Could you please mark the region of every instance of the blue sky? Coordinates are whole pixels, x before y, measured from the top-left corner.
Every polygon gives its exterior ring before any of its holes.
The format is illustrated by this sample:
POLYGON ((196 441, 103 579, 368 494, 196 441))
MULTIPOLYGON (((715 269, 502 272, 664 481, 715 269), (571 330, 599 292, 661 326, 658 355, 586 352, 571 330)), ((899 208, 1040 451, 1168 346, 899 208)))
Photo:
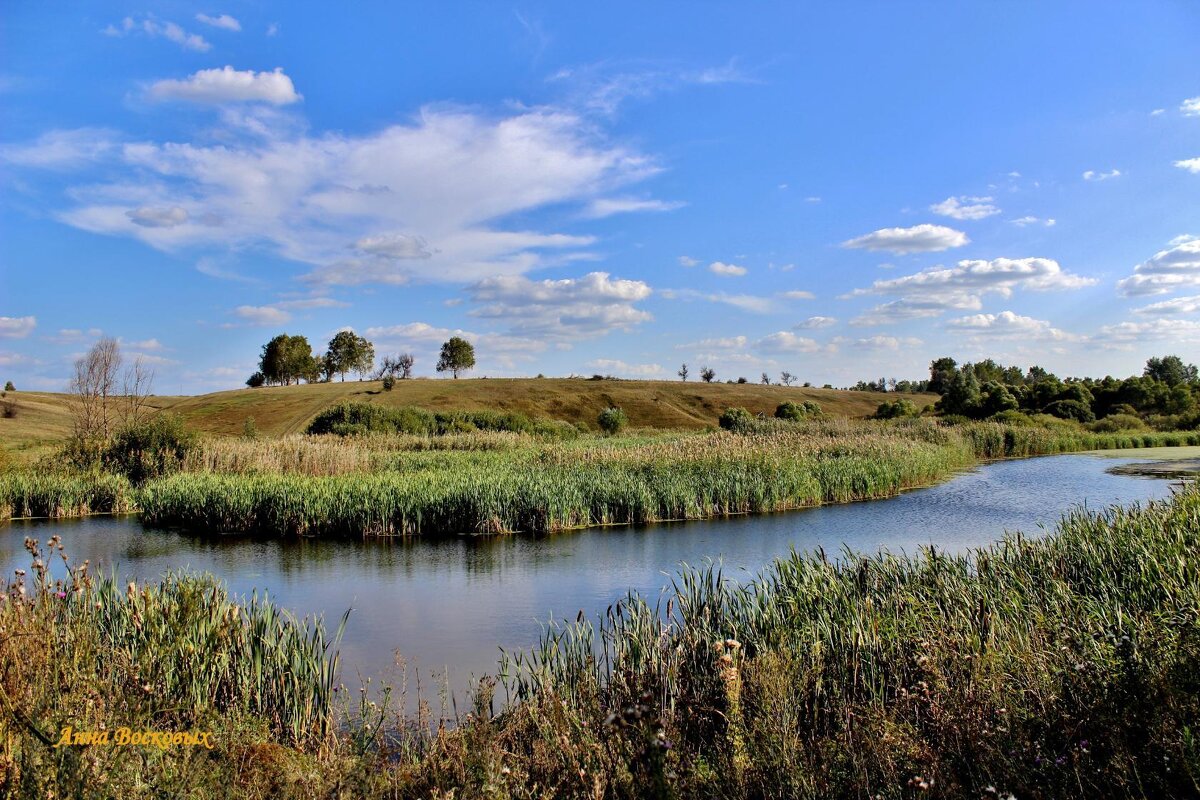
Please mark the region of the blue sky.
POLYGON ((413 7, 363 2, 346 12, 314 3, 8 3, 0 13, 0 377, 32 389, 61 390, 79 353, 103 332, 154 364, 160 394, 236 388, 254 368, 260 345, 277 332, 304 333, 318 348, 344 326, 373 338, 379 353, 413 351, 420 375, 432 375, 438 345, 455 331, 477 343, 479 374, 673 377, 681 362, 715 367, 721 379, 788 371, 820 385, 882 376, 919 377, 936 355, 1043 365, 1064 375, 1137 373, 1147 356, 1171 352, 1200 362, 1200 191, 1200 8, 1191 3, 1097 3, 553 4, 447 3, 413 7))

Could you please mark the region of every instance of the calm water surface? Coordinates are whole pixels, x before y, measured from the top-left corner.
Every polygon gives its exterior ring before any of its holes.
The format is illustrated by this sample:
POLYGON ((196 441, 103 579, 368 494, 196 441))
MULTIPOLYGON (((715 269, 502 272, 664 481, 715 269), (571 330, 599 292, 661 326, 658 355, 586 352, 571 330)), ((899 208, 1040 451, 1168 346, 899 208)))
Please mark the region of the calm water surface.
POLYGON ((595 618, 632 588, 656 597, 681 563, 722 562, 727 574, 749 576, 792 549, 912 552, 927 543, 954 553, 991 543, 1010 530, 1036 534, 1073 507, 1124 504, 1169 496, 1175 484, 1167 480, 1107 473, 1112 466, 1147 459, 1068 455, 994 463, 961 475, 944 484, 886 500, 715 521, 599 529, 542 537, 463 537, 439 541, 373 541, 269 540, 144 529, 135 517, 98 517, 76 521, 20 521, 0 526, 0 563, 8 570, 29 566, 22 539, 62 535, 68 556, 139 581, 155 580, 170 568, 210 572, 224 580, 235 594, 266 590, 275 601, 301 615, 323 614, 333 622, 348 608, 353 608, 341 648, 344 682, 356 686, 356 675, 396 679, 395 651, 427 681, 432 674, 446 674, 457 693, 472 677, 494 672, 501 647, 512 651, 535 643, 545 622, 584 614, 595 618))

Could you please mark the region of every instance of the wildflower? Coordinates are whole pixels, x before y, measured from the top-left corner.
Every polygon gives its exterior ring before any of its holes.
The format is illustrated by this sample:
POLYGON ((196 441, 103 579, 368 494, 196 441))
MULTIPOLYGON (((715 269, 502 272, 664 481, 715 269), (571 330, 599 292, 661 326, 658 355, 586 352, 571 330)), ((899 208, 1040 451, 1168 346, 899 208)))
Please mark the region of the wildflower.
POLYGON ((57 598, 61 600, 66 599, 67 595, 64 591, 58 591, 56 594, 57 598))

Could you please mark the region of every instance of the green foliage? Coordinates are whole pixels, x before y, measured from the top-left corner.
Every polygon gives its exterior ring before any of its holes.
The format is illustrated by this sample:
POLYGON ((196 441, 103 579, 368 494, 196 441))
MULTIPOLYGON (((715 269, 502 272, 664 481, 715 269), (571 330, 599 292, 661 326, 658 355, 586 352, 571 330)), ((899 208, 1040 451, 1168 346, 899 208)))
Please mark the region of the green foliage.
POLYGON ((605 434, 610 435, 616 435, 628 425, 628 418, 624 411, 618 407, 610 407, 603 410, 598 417, 598 425, 605 434))
POLYGON ((260 432, 256 422, 253 417, 247 417, 243 424, 242 438, 249 440, 254 440, 260 438, 260 432))
POLYGON ((982 387, 979 413, 983 416, 989 417, 1008 411, 1015 411, 1019 409, 1019 403, 1007 386, 996 381, 990 381, 982 387))
POLYGON ((798 402, 792 401, 787 401, 778 405, 774 413, 774 418, 795 422, 821 418, 823 414, 822 408, 818 403, 811 401, 798 402))
POLYGON ((256 371, 246 380, 245 385, 250 388, 259 388, 266 384, 266 378, 261 371, 256 371))
POLYGON ((310 423, 306 432, 310 434, 360 435, 369 434, 406 434, 424 436, 432 436, 479 431, 508 432, 555 437, 573 437, 577 432, 571 425, 548 420, 534 420, 518 412, 497 412, 488 410, 435 412, 413 407, 392 407, 360 402, 349 402, 340 404, 319 413, 310 423))
POLYGON ((393 390, 395 385, 396 379, 392 374, 386 374, 382 380, 382 389, 389 392, 393 390))
POLYGON ((938 394, 944 394, 947 390, 953 377, 957 372, 957 363, 953 358, 943 357, 932 361, 930 368, 930 379, 928 385, 928 391, 938 394))
POLYGON ((125 476, 137 486, 150 479, 167 475, 182 469, 188 456, 196 447, 196 437, 194 433, 186 429, 178 416, 164 412, 151 417, 146 421, 129 425, 119 430, 105 449, 102 460, 105 468, 125 476))
POLYGON ((1143 431, 1149 428, 1139 416, 1119 413, 1110 415, 1088 425, 1088 429, 1094 432, 1143 431))
POLYGON ((128 480, 122 476, 96 473, 78 474, 61 474, 46 472, 11 471, 0 475, 0 520, 25 517, 39 517, 60 518, 84 516, 95 513, 119 513, 132 510, 134 506, 133 490, 128 480))
POLYGON ((1028 426, 1037 424, 1029 415, 1017 410, 1005 410, 989 416, 987 421, 1013 426, 1028 426))
POLYGON ((951 376, 937 405, 938 410, 942 413, 948 415, 956 415, 970 418, 980 416, 982 395, 979 382, 973 371, 957 371, 951 376))
POLYGON ((703 382, 710 383, 716 378, 716 371, 704 365, 700 371, 700 375, 703 382))
POLYGON ((753 427, 756 420, 755 416, 742 407, 734 407, 725 409, 718 420, 719 426, 723 429, 738 433, 748 432, 753 427))
POLYGON ((1043 409, 1043 413, 1062 419, 1068 419, 1083 423, 1095 422, 1095 415, 1087 404, 1079 400, 1069 399, 1053 401, 1043 409))
POLYGON ((475 352, 472 344, 461 337, 451 337, 442 347, 436 368, 438 372, 452 372, 454 379, 458 378, 460 372, 472 369, 475 365, 475 352))
POLYGON ((1144 372, 1144 376, 1163 383, 1170 387, 1182 384, 1195 384, 1198 379, 1198 371, 1195 364, 1185 364, 1179 356, 1173 355, 1162 357, 1152 357, 1147 361, 1144 372))
POLYGON ((879 405, 873 417, 881 420, 918 417, 920 413, 915 404, 907 399, 899 399, 893 402, 885 401, 879 405))
POLYGON ((10 380, 5 382, 4 391, 16 391, 13 382, 10 380))
POLYGON ((266 381, 287 385, 298 383, 301 379, 311 382, 319 378, 321 366, 313 354, 312 349, 306 337, 300 335, 290 336, 285 333, 276 336, 263 346, 260 361, 260 370, 266 381))
POLYGON ((324 365, 329 374, 338 374, 344 382, 346 372, 354 372, 364 376, 372 370, 375 356, 373 343, 349 330, 343 330, 336 333, 329 341, 327 351, 324 357, 324 365))

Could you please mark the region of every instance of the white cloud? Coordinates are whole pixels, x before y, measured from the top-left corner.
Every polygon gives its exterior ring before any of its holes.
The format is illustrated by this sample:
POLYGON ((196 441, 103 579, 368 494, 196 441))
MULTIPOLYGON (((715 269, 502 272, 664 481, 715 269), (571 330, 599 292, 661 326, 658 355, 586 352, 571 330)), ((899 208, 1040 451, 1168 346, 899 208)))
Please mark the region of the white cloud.
POLYGON ((613 359, 597 359, 585 363, 587 367, 597 370, 603 370, 607 374, 622 375, 640 377, 648 377, 659 376, 664 373, 663 367, 657 363, 645 364, 631 364, 621 360, 613 359))
POLYGON ((699 264, 699 260, 685 255, 678 258, 678 263, 682 266, 688 268, 693 267, 699 264))
POLYGON ((1200 311, 1200 295, 1194 295, 1175 298, 1147 305, 1134 310, 1135 314, 1150 316, 1169 316, 1195 313, 1200 311))
POLYGON ((1118 282, 1118 291, 1125 296, 1140 296, 1164 294, 1176 289, 1200 286, 1200 239, 1189 236, 1182 236, 1172 240, 1171 245, 1135 267, 1133 275, 1118 282))
POLYGON ((199 70, 183 80, 167 79, 157 81, 150 85, 146 95, 154 100, 176 100, 215 105, 240 102, 259 102, 274 105, 288 105, 299 101, 303 97, 296 92, 292 81, 280 67, 271 72, 239 71, 228 65, 222 68, 199 70))
POLYGON ((482 305, 469 313, 473 316, 504 321, 512 332, 566 340, 602 335, 615 330, 631 330, 653 318, 650 313, 635 307, 636 303, 650 296, 652 289, 642 281, 611 279, 607 272, 594 272, 577 279, 532 281, 522 276, 496 276, 484 279, 468 288, 471 300, 482 305))
POLYGON ((780 331, 765 336, 754 343, 754 348, 762 352, 771 353, 810 353, 817 352, 822 348, 815 340, 797 335, 788 331, 780 331))
POLYGON ((117 340, 121 347, 144 351, 158 351, 164 349, 162 344, 156 337, 144 340, 127 341, 123 339, 117 340))
POLYGON ((853 326, 874 327, 917 319, 936 317, 948 310, 978 310, 983 306, 979 297, 961 293, 955 293, 924 297, 907 297, 881 304, 854 318, 850 322, 853 326))
POLYGON ((129 219, 138 225, 145 227, 165 228, 174 227, 186 223, 189 217, 188 212, 179 206, 163 207, 156 207, 145 206, 125 212, 129 219))
POLYGON ((0 366, 6 367, 13 366, 17 366, 25 364, 30 364, 34 361, 26 356, 19 354, 0 351, 0 366))
POLYGON ((803 290, 791 290, 780 293, 780 296, 787 299, 796 300, 808 300, 815 299, 815 296, 812 292, 803 290))
POLYGON ((273 37, 277 35, 279 31, 279 27, 278 23, 271 23, 266 27, 265 35, 269 37, 273 37))
POLYGON ((240 319, 250 324, 263 326, 283 324, 291 319, 291 315, 285 310, 272 306, 258 306, 242 305, 234 309, 232 313, 240 319))
POLYGON ((1103 327, 1092 339, 1097 342, 1111 347, 1122 348, 1133 346, 1142 346, 1147 340, 1165 340, 1175 343, 1191 343, 1200 342, 1200 321, 1177 319, 1165 319, 1161 318, 1145 322, 1124 322, 1103 327))
POLYGON ((771 298, 744 294, 734 295, 722 292, 716 293, 705 293, 690 289, 667 289, 659 292, 660 297, 669 300, 700 300, 728 305, 744 311, 761 314, 770 313, 776 310, 776 302, 771 298))
POLYGON ((25 338, 33 331, 36 326, 36 320, 35 316, 14 317, 0 316, 0 337, 7 338, 25 338))
POLYGON ((930 210, 937 214, 959 220, 978 220, 1000 213, 1000 209, 992 204, 993 197, 974 197, 960 196, 958 197, 950 197, 943 201, 930 206, 930 210))
POLYGON ((1011 220, 1013 224, 1023 227, 1030 225, 1043 225, 1047 227, 1052 227, 1056 224, 1056 220, 1052 218, 1039 218, 1035 216, 1026 216, 1011 220))
POLYGON ((565 85, 574 97, 574 104, 596 113, 613 116, 628 100, 647 100, 658 94, 690 85, 716 85, 751 82, 733 60, 722 66, 696 69, 681 69, 670 67, 635 67, 606 61, 598 63, 562 69, 549 78, 551 82, 565 85))
POLYGON ((1050 322, 1016 314, 1010 310, 994 314, 980 314, 962 317, 946 322, 946 328, 951 331, 977 337, 1018 338, 1024 341, 1072 341, 1081 338, 1053 327, 1050 322))
POLYGON ((1195 97, 1184 100, 1180 107, 1180 111, 1186 116, 1200 116, 1200 97, 1195 97))
POLYGON ((1108 172, 1089 170, 1085 171, 1082 175, 1083 179, 1087 181, 1103 181, 1118 177, 1122 175, 1121 171, 1115 168, 1108 172))
POLYGON ((426 259, 432 257, 425 242, 420 236, 410 236, 403 234, 382 234, 376 236, 364 237, 358 240, 355 245, 356 249, 365 253, 392 259, 426 259))
POLYGON ((918 291, 923 298, 958 300, 964 295, 977 297, 989 293, 996 293, 1007 298, 1017 288, 1035 291, 1066 290, 1095 285, 1096 280, 1064 271, 1056 260, 1036 257, 1019 259, 999 258, 990 260, 962 260, 953 267, 936 266, 910 275, 892 279, 875 281, 870 288, 854 290, 851 296, 874 294, 908 295, 918 291))
POLYGON ((454 336, 464 338, 475 345, 480 366, 485 366, 489 360, 508 368, 520 361, 527 361, 547 348, 546 342, 538 338, 515 337, 491 333, 480 333, 434 326, 423 322, 414 322, 400 325, 368 327, 364 335, 375 343, 377 352, 393 352, 416 351, 418 355, 418 370, 423 364, 430 365, 436 363, 437 353, 442 343, 454 336))
POLYGON ((843 242, 842 247, 875 251, 888 251, 899 254, 938 252, 968 244, 970 240, 965 233, 940 225, 922 224, 906 228, 886 228, 843 242))
POLYGON ((677 345, 675 349, 706 350, 743 350, 747 347, 749 339, 745 336, 737 336, 733 337, 708 338, 696 342, 677 345))
POLYGON ((1200 174, 1200 157, 1176 161, 1175 160, 1174 166, 1178 168, 1183 169, 1194 174, 1200 174))
POLYGON ((710 263, 708 269, 715 274, 728 277, 743 276, 747 273, 747 268, 737 265, 717 261, 710 263))
POLYGON ((110 24, 101 32, 108 36, 121 37, 134 33, 141 33, 151 38, 164 38, 181 46, 185 49, 201 52, 206 52, 211 49, 211 44, 198 34, 189 33, 176 23, 168 21, 161 22, 153 18, 146 18, 139 22, 131 17, 125 17, 119 26, 110 24))
POLYGON ((520 274, 585 258, 593 237, 498 229, 505 221, 546 205, 589 201, 599 191, 641 180, 658 170, 648 158, 599 141, 594 128, 576 115, 549 109, 527 110, 495 119, 457 109, 427 108, 411 123, 360 136, 336 134, 313 136, 266 117, 267 132, 212 145, 145 142, 125 145, 112 159, 113 181, 73 187, 67 193, 77 204, 58 216, 69 224, 96 233, 132 237, 163 251, 209 247, 209 253, 261 250, 315 267, 307 279, 318 284, 402 283, 411 279, 464 283, 499 274, 520 274), (432 256, 424 259, 347 258, 346 252, 354 243, 382 235, 420 237, 432 256), (143 206, 183 208, 190 221, 170 228, 138 226, 125 212, 143 206))
POLYGON ((197 13, 196 20, 209 26, 234 32, 241 32, 241 24, 237 19, 227 14, 221 14, 216 17, 201 13, 197 13))
POLYGON ((827 328, 833 325, 837 322, 836 318, 825 316, 812 316, 792 327, 798 330, 810 330, 827 328))
POLYGON ((642 199, 618 197, 616 198, 602 198, 596 199, 589 203, 584 212, 585 217, 594 219, 606 217, 621 213, 644 212, 659 212, 675 210, 686 205, 681 202, 672 202, 650 199, 642 199))
POLYGON ((0 145, 0 160, 23 166, 39 168, 69 168, 76 167, 110 156, 116 146, 114 132, 103 128, 81 128, 70 130, 52 130, 44 133, 32 142, 25 144, 10 144, 0 145))
POLYGON ((805 198, 805 202, 814 204, 818 204, 822 202, 822 198, 818 196, 809 196, 805 198))
POLYGON ((879 335, 871 337, 854 339, 839 337, 833 340, 833 344, 839 346, 848 346, 855 349, 870 351, 895 351, 914 348, 919 346, 923 343, 920 339, 913 337, 899 337, 879 335))

